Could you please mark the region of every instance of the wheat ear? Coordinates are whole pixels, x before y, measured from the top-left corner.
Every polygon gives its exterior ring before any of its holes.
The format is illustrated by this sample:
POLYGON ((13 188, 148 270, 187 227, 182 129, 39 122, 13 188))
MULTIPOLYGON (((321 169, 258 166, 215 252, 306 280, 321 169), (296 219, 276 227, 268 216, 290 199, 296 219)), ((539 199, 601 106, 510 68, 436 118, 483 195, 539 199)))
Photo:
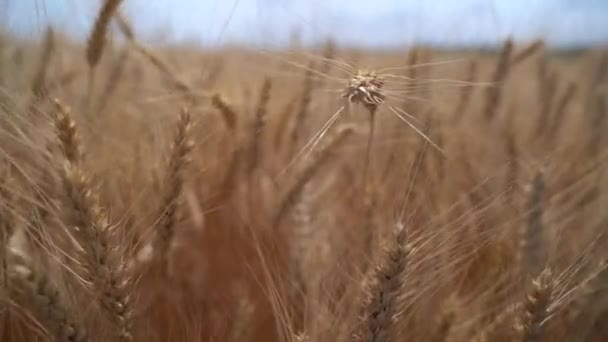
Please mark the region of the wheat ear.
POLYGON ((404 227, 399 226, 396 232, 392 244, 387 251, 384 259, 380 265, 374 271, 372 277, 372 283, 367 289, 367 293, 369 297, 365 306, 364 315, 364 324, 358 337, 364 341, 371 341, 375 342, 386 341, 390 341, 393 331, 394 317, 398 312, 398 298, 402 291, 407 275, 407 266, 411 248, 407 243, 407 234, 404 227))
POLYGON ((99 203, 89 178, 82 168, 81 155, 76 126, 67 109, 59 101, 55 100, 58 113, 54 116, 58 139, 61 143, 66 159, 62 174, 62 182, 66 197, 66 208, 69 214, 67 219, 69 227, 75 227, 69 231, 74 234, 84 251, 83 259, 90 279, 97 293, 101 305, 117 329, 117 336, 122 341, 131 341, 130 297, 127 288, 130 284, 130 280, 126 276, 124 263, 116 260, 118 248, 112 244, 111 238, 112 230, 107 218, 99 203))
POLYGON ((521 342, 534 342, 541 341, 544 331, 544 327, 545 321, 549 314, 548 309, 552 301, 553 283, 551 276, 551 270, 545 269, 537 278, 532 281, 531 288, 526 295, 524 302, 523 309, 516 326, 521 338, 521 342))
POLYGON ((158 235, 156 240, 158 248, 157 252, 160 259, 163 264, 164 272, 168 272, 170 246, 173 239, 175 226, 178 218, 179 200, 181 196, 184 179, 183 173, 186 166, 190 160, 190 156, 193 146, 191 139, 191 117, 188 109, 183 109, 180 113, 179 118, 170 151, 164 185, 165 187, 162 204, 163 208, 160 219, 158 235))

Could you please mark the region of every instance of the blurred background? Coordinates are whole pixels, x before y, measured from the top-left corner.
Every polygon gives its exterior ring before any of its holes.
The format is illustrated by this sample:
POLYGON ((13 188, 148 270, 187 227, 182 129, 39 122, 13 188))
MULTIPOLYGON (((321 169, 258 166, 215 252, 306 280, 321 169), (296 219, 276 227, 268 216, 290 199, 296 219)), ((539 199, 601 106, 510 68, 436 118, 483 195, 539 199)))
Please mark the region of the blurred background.
MULTIPOLYGON (((275 46, 279 47, 296 42, 305 45, 315 44, 332 37, 339 45, 369 48, 401 48, 417 44, 446 48, 475 48, 496 46, 509 36, 518 41, 545 40, 549 47, 557 49, 573 49, 602 46, 608 41, 608 0, 436 0, 428 1, 406 0, 199 0, 128 0, 123 8, 143 40, 199 43, 207 47, 228 44, 275 46)), ((55 28, 77 38, 84 38, 92 24, 101 1, 61 0, 0 0, 0 19, 11 33, 27 37, 41 34, 50 23, 55 28)))

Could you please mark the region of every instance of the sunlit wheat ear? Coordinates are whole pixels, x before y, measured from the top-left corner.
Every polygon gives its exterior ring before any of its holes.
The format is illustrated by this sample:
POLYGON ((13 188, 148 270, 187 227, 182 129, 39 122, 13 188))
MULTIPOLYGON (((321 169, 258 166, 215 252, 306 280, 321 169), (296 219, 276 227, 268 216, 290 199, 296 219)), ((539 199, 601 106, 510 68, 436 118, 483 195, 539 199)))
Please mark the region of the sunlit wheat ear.
POLYGON ((361 104, 369 111, 370 115, 374 115, 379 105, 383 104, 386 97, 382 92, 383 81, 376 72, 361 70, 357 71, 344 90, 342 97, 346 97, 350 103, 361 104))
POLYGON ((386 97, 382 91, 383 81, 376 72, 361 70, 357 71, 346 87, 342 96, 348 99, 349 102, 363 105, 369 113, 370 119, 368 141, 366 147, 366 151, 363 175, 363 179, 367 184, 368 172, 371 155, 371 150, 373 142, 375 130, 375 116, 378 106, 384 103, 386 97))
POLYGON ((114 227, 110 224, 107 216, 100 204, 89 177, 78 165, 73 165, 67 162, 62 175, 66 196, 66 210, 70 210, 69 224, 77 228, 73 229, 74 235, 84 250, 84 264, 87 269, 89 277, 98 295, 98 299, 102 309, 114 325, 117 339, 124 342, 132 341, 131 328, 131 298, 129 291, 131 281, 124 272, 124 263, 118 259, 119 247, 113 242, 112 235, 114 227))
POLYGON ((69 108, 62 104, 57 98, 53 100, 56 110, 54 118, 54 124, 57 136, 60 142, 62 152, 68 161, 73 164, 79 163, 82 159, 82 152, 78 135, 78 131, 75 122, 72 118, 69 108))
MULTIPOLYGON (((370 143, 373 139, 375 114, 379 106, 385 103, 386 95, 383 91, 384 80, 381 75, 374 71, 360 71, 355 73, 344 90, 342 96, 348 99, 349 102, 356 104, 362 104, 368 111, 370 115, 370 135, 367 148, 369 153, 371 149, 370 143)), ((430 145, 443 155, 445 155, 444 151, 416 126, 409 119, 415 120, 411 115, 396 107, 387 104, 387 108, 393 112, 398 118, 404 122, 418 134, 428 141, 430 145)), ((369 161, 369 157, 365 160, 369 161)))

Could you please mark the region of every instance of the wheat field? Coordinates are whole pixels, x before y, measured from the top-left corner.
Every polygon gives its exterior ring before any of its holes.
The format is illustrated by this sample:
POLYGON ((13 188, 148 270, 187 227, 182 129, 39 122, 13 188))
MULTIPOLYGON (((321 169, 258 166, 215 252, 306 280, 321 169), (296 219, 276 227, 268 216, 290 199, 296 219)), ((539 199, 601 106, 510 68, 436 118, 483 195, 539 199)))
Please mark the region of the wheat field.
POLYGON ((608 52, 597 49, 558 54, 540 42, 505 41, 500 51, 441 51, 422 46, 390 52, 343 49, 331 40, 316 49, 266 51, 229 48, 209 51, 187 45, 144 45, 119 11, 120 0, 106 0, 85 44, 75 42, 49 28, 38 42, 0 35, 0 341, 316 341, 608 341, 608 255, 607 168, 608 52))

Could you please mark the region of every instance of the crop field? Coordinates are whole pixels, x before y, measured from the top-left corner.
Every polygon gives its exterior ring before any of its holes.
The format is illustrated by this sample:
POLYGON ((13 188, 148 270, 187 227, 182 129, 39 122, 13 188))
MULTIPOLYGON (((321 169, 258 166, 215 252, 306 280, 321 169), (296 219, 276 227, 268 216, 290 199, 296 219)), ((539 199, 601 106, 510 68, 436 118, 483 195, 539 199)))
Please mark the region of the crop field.
POLYGON ((374 341, 608 341, 608 169, 608 50, 584 50, 568 53, 548 49, 542 41, 524 42, 506 40, 497 51, 448 51, 422 46, 392 51, 347 49, 330 40, 316 48, 271 50, 230 47, 212 50, 181 44, 146 45, 117 9, 120 1, 106 0, 86 42, 76 42, 49 28, 39 40, 26 40, 0 33, 0 341, 164 341, 293 342, 374 341))

